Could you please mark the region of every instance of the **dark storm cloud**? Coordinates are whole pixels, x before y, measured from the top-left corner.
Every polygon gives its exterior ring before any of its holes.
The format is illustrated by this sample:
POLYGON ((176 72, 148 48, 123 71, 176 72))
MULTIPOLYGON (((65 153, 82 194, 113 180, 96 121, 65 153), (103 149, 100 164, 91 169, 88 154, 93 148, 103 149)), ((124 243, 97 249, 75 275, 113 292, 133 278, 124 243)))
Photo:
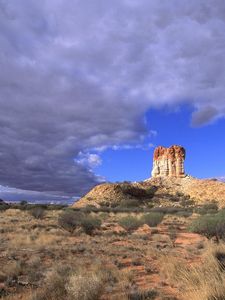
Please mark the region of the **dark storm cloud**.
POLYGON ((119 145, 140 140, 146 133, 142 114, 150 107, 160 107, 164 105, 175 105, 185 102, 191 103, 195 109, 193 124, 201 125, 225 114, 225 68, 225 40, 224 36, 225 20, 225 1, 141 1, 124 0, 116 1, 90 0, 82 1, 42 0, 38 1, 30 0, 0 0, 0 151, 0 183, 23 189, 52 192, 57 194, 78 195, 83 193, 92 185, 96 184, 99 180, 85 163, 73 159, 93 148, 119 145), (211 113, 206 110, 210 107, 211 113))
POLYGON ((72 204, 78 198, 74 197, 62 196, 58 195, 54 195, 42 192, 37 192, 33 191, 23 190, 1 186, 0 187, 0 195, 1 199, 4 199, 4 201, 11 202, 20 202, 25 200, 26 201, 30 203, 47 203, 52 204, 50 203, 59 204, 72 204))

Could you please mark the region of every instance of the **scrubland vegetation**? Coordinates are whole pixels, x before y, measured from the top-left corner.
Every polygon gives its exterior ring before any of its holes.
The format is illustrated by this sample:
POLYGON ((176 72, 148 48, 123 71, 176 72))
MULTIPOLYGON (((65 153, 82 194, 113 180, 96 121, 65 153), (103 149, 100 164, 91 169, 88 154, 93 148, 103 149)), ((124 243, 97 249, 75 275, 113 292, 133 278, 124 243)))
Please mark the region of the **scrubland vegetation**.
POLYGON ((171 207, 155 207, 144 210, 132 205, 104 209, 89 207, 81 209, 74 209, 60 206, 32 205, 25 203, 18 205, 0 205, 0 298, 6 300, 78 300, 113 299, 136 300, 140 299, 183 300, 189 299, 196 300, 220 300, 225 299, 225 246, 224 242, 225 234, 225 210, 219 210, 214 201, 198 207, 189 205, 183 208, 171 207))

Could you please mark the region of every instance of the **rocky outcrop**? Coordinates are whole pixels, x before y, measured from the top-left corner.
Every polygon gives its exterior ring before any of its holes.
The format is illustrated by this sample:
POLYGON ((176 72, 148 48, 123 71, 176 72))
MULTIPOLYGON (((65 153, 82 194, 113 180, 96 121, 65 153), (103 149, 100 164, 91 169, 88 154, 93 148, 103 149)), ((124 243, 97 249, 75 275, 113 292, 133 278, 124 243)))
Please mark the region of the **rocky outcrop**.
POLYGON ((95 187, 87 194, 79 200, 73 204, 73 206, 79 208, 91 205, 98 207, 105 206, 114 207, 119 205, 126 200, 130 201, 132 199, 140 200, 140 206, 145 205, 148 201, 157 207, 162 206, 177 206, 182 199, 189 199, 194 201, 196 205, 201 205, 205 203, 209 203, 213 200, 215 200, 219 207, 225 207, 225 183, 219 181, 207 179, 198 179, 190 176, 180 177, 170 177, 158 177, 150 178, 142 182, 134 183, 116 183, 118 184, 108 183, 102 184, 95 187), (146 198, 142 191, 146 190, 146 198), (174 199, 178 199, 178 201, 174 203, 174 199), (141 193, 135 191, 139 189, 141 193), (149 199, 147 198, 147 194, 149 194, 149 199), (130 191, 128 188, 130 185, 130 191))
POLYGON ((185 149, 180 146, 174 145, 169 148, 167 148, 160 146, 155 149, 154 153, 154 157, 152 173, 152 177, 178 177, 180 178, 185 177, 184 165, 185 155, 185 149))

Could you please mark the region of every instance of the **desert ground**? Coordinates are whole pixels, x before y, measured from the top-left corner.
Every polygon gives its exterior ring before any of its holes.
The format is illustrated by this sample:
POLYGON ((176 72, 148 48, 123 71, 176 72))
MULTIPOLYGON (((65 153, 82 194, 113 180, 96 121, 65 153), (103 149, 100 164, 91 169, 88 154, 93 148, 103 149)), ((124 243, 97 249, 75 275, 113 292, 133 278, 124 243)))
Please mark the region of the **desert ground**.
POLYGON ((221 239, 217 240, 206 234, 201 235, 190 229, 194 221, 208 216, 214 217, 218 213, 215 203, 204 205, 198 210, 187 208, 180 210, 166 208, 161 212, 155 211, 151 212, 139 211, 133 208, 117 210, 113 209, 94 209, 90 208, 74 209, 67 207, 54 209, 55 206, 15 205, 0 210, 0 298, 6 300, 55 300, 64 299, 68 300, 121 299, 156 299, 167 300, 184 299, 203 300, 224 299, 225 295, 225 262, 225 245, 221 239))

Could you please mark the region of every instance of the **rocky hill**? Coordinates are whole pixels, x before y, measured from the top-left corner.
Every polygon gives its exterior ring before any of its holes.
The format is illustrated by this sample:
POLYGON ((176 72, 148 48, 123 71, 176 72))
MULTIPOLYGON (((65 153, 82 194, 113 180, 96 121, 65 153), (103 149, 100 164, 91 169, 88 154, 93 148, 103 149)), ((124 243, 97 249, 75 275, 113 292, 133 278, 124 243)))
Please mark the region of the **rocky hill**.
POLYGON ((160 206, 183 205, 185 201, 191 201, 196 205, 214 201, 217 202, 219 207, 225 206, 225 183, 212 179, 203 180, 187 176, 183 178, 161 177, 152 178, 142 182, 128 183, 107 183, 96 186, 88 193, 78 201, 74 203, 73 207, 82 207, 88 205, 93 205, 97 207, 102 206, 108 206, 112 207, 119 206, 129 200, 132 206, 132 200, 134 205, 141 206, 160 206))
POLYGON ((95 187, 88 193, 78 201, 74 203, 73 207, 81 207, 89 205, 93 205, 97 207, 102 206, 116 207, 117 206, 140 206, 144 207, 161 206, 178 206, 193 203, 193 205, 197 205, 210 202, 217 202, 219 207, 225 206, 225 183, 214 179, 199 179, 185 175, 184 167, 184 163, 186 152, 184 148, 178 145, 174 145, 168 148, 160 146, 155 149, 154 154, 153 161, 152 178, 146 180, 142 182, 138 182, 108 183, 102 184, 95 187))

